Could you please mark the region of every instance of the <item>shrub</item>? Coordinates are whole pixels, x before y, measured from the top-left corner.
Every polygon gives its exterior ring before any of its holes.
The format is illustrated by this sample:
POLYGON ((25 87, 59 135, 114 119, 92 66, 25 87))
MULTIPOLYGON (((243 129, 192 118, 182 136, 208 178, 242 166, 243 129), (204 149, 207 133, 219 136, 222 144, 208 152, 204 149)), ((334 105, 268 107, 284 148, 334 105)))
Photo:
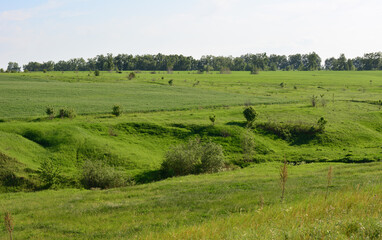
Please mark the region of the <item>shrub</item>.
POLYGON ((231 70, 227 67, 224 67, 220 69, 220 74, 231 74, 231 70))
POLYGON ((224 166, 224 156, 223 151, 221 146, 217 144, 211 142, 206 144, 202 144, 199 139, 193 139, 187 143, 174 146, 166 153, 165 158, 163 162, 161 167, 164 174, 169 177, 174 176, 178 176, 191 174, 215 172, 220 171, 224 166))
POLYGON ((0 73, 4 73, 4 69, 2 67, 0 70, 0 73))
POLYGON ((244 117, 245 117, 247 121, 247 125, 250 126, 251 126, 254 121, 256 118, 258 114, 256 112, 252 107, 248 107, 243 111, 244 117))
POLYGON ((218 172, 222 170, 224 166, 224 156, 222 147, 220 145, 210 142, 209 142, 202 147, 201 166, 201 171, 205 173, 209 173, 218 172))
POLYGON ((47 69, 43 69, 43 73, 46 73, 47 71, 47 69))
POLYGON ((241 137, 241 144, 243 156, 243 161, 245 162, 249 162, 253 161, 254 155, 255 144, 253 134, 248 130, 244 132, 241 137))
POLYGON ((117 117, 121 115, 122 113, 122 108, 118 105, 114 105, 112 109, 112 114, 116 116, 117 117))
POLYGON ((212 125, 214 125, 216 118, 216 117, 214 114, 209 116, 209 120, 211 121, 212 125))
POLYGON ((106 165, 99 161, 92 161, 88 160, 84 162, 83 167, 81 178, 80 180, 83 186, 88 189, 93 188, 99 188, 104 189, 116 187, 121 187, 126 185, 126 182, 122 175, 113 168, 106 165))
POLYGON ((318 97, 314 95, 312 95, 311 100, 310 98, 312 107, 316 107, 317 105, 318 97))
POLYGON ((136 76, 137 75, 133 72, 130 72, 128 76, 128 80, 131 80, 135 78, 136 76))
POLYGON ((253 66, 251 70, 251 74, 259 74, 259 70, 257 66, 253 66))
POLYGON ((327 120, 324 119, 324 117, 321 117, 318 121, 317 123, 318 127, 318 131, 321 132, 323 132, 325 129, 326 123, 327 125, 327 120))
POLYGON ((72 118, 76 117, 76 113, 75 113, 74 109, 63 108, 59 110, 59 117, 62 118, 72 118))
POLYGON ((100 72, 97 68, 94 72, 95 77, 96 76, 100 76, 100 72))
POLYGON ((168 84, 171 86, 173 86, 173 79, 172 79, 168 81, 168 84))
POLYGON ((38 174, 40 178, 47 188, 49 188, 58 184, 59 184, 61 178, 60 174, 61 172, 58 166, 54 164, 52 160, 44 160, 41 164, 38 170, 38 174))
POLYGON ((45 111, 47 115, 48 115, 50 119, 53 119, 54 117, 54 108, 50 106, 48 106, 47 108, 46 106, 46 111, 45 111))

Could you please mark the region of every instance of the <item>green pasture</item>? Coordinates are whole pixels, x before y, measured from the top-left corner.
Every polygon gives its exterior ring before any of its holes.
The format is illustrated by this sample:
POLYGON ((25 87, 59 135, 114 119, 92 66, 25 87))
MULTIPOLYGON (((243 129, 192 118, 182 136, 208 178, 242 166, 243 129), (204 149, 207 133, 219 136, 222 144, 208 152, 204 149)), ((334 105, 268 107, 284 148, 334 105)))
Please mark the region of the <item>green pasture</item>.
MULTIPOLYGON (((289 176, 286 187, 286 197, 284 203, 280 203, 279 170, 280 163, 257 164, 244 169, 219 173, 175 178, 153 183, 103 191, 69 189, 56 191, 52 190, 32 193, 0 194, 0 210, 12 212, 14 220, 14 239, 21 239, 286 239, 380 239, 382 235, 382 203, 381 199, 382 169, 381 163, 351 164, 333 163, 333 176, 326 201, 328 163, 306 164, 288 167, 289 176)), ((6 232, 0 228, 0 239, 6 239, 6 232)))
MULTIPOLYGON (((230 74, 185 72, 138 72, 132 81, 127 78, 129 73, 103 72, 97 77, 91 72, 60 72, 0 73, 0 212, 12 212, 15 221, 14 239, 271 239, 382 239, 381 205, 382 113, 382 71, 345 72, 320 71, 310 72, 288 72, 274 71, 252 75, 248 72, 234 72, 230 74), (160 167, 166 153, 172 145, 183 143, 194 137, 206 142, 211 141, 222 146, 227 167, 224 172, 165 179, 157 178, 160 167), (83 190, 79 180, 83 164, 86 160, 101 161, 127 178, 127 187, 108 190, 83 190), (54 186, 56 190, 45 190, 39 174, 39 169, 44 161, 51 161, 59 168, 62 182, 54 186), (290 162, 286 201, 280 204, 279 167, 283 160, 290 162), (45 113, 46 106, 53 106, 56 112, 65 107, 74 109, 78 116, 72 119, 49 118, 45 113), (254 139, 254 154, 252 161, 243 161, 243 135, 247 131, 254 139), (252 106, 259 114, 251 129, 247 127, 243 112, 246 106, 252 106), (334 167, 334 179, 330 186, 328 200, 324 198, 327 188, 327 172, 330 165, 334 167), (119 104, 125 112, 119 117, 112 116, 111 111, 114 104, 119 104), (321 116, 328 122, 322 131, 314 132, 321 116), (214 126, 209 119, 211 115, 217 116, 214 126)), ((0 227, 0 239, 6 239, 5 229, 0 227)))

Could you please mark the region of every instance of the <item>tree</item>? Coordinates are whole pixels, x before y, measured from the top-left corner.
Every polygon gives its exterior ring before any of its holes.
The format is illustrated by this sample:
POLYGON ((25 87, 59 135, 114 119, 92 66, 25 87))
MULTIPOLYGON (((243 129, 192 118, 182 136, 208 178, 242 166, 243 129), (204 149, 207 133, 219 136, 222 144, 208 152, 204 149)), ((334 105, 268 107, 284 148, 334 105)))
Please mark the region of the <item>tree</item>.
POLYGON ((9 62, 8 64, 7 71, 10 72, 19 72, 20 70, 20 68, 17 62, 9 62))
POLYGON ((251 107, 247 107, 243 112, 245 119, 246 117, 247 122, 247 126, 251 126, 255 120, 257 116, 257 114, 255 110, 251 107))

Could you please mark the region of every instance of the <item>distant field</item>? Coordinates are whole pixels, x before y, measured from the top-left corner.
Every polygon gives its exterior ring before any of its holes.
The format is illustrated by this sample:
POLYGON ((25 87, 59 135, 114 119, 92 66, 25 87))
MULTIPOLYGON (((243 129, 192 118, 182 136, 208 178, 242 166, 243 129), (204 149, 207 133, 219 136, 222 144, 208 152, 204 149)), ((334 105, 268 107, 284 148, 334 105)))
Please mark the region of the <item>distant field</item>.
POLYGON ((245 102, 254 104, 295 103, 309 104, 309 98, 313 95, 324 95, 325 101, 367 101, 380 99, 382 86, 382 72, 331 72, 320 71, 316 72, 262 72, 258 75, 251 75, 247 72, 234 72, 230 74, 220 74, 216 72, 208 74, 197 74, 193 72, 175 72, 171 74, 160 72, 153 74, 148 72, 138 73, 136 79, 127 80, 127 72, 121 74, 117 73, 102 72, 100 77, 96 77, 88 72, 64 72, 0 74, 0 119, 9 118, 26 118, 43 116, 46 105, 51 105, 57 108, 67 106, 75 109, 78 114, 107 113, 113 104, 121 104, 125 110, 131 112, 169 110, 175 110, 222 105, 231 106, 244 104, 245 102), (169 86, 168 81, 172 79, 174 86, 169 86), (284 87, 279 86, 284 82, 284 87))

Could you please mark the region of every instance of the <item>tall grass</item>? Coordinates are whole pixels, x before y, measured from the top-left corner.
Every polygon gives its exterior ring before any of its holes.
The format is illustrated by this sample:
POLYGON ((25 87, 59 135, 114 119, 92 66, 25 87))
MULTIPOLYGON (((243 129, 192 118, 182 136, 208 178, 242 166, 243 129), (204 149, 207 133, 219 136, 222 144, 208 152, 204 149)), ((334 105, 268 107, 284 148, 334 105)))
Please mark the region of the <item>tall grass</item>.
POLYGON ((326 201, 329 192, 329 188, 331 184, 333 175, 332 168, 332 166, 330 166, 328 170, 327 177, 327 186, 326 190, 325 199, 326 201))
POLYGON ((14 227, 13 218, 10 212, 6 212, 4 215, 4 220, 5 228, 9 235, 9 239, 12 240, 13 240, 13 231, 14 227))
POLYGON ((285 157, 284 163, 280 168, 280 177, 281 193, 281 204, 284 200, 285 191, 286 187, 286 183, 288 178, 288 175, 287 162, 285 157))

